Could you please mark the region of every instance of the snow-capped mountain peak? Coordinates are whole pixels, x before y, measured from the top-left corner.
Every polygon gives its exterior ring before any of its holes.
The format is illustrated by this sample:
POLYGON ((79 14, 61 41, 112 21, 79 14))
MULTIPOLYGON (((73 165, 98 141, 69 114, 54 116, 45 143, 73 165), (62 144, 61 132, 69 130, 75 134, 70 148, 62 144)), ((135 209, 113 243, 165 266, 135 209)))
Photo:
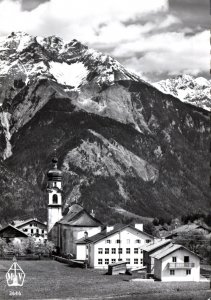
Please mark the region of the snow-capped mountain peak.
POLYGON ((211 84, 211 80, 208 80, 202 77, 194 78, 193 76, 184 74, 186 75, 175 76, 177 77, 173 78, 154 83, 154 86, 160 90, 161 91, 167 94, 170 94, 178 98, 182 101, 202 108, 209 111, 211 110, 211 89, 210 91, 211 84))
POLYGON ((97 83, 110 83, 118 79, 136 79, 139 77, 130 73, 114 59, 97 51, 91 49, 74 39, 70 42, 66 43, 58 37, 52 36, 44 38, 42 37, 34 37, 28 34, 20 32, 10 34, 9 37, 1 38, 0 43, 0 76, 14 75, 16 78, 19 72, 20 78, 27 84, 31 77, 35 76, 44 76, 56 81, 59 80, 59 83, 69 85, 73 87, 77 87, 85 81, 88 75, 97 83), (73 79, 73 72, 77 80, 73 79))

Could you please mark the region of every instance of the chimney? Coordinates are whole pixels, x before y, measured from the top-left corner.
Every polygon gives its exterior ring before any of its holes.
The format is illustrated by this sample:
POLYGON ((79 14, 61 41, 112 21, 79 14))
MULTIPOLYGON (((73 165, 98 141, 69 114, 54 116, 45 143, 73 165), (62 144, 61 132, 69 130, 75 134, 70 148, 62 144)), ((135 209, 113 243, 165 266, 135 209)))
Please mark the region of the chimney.
POLYGON ((106 226, 106 231, 107 233, 113 230, 114 228, 114 226, 106 226))
POLYGON ((143 231, 143 224, 135 224, 135 228, 141 231, 143 231))
POLYGON ((90 215, 93 217, 95 217, 95 213, 93 209, 92 208, 90 215))

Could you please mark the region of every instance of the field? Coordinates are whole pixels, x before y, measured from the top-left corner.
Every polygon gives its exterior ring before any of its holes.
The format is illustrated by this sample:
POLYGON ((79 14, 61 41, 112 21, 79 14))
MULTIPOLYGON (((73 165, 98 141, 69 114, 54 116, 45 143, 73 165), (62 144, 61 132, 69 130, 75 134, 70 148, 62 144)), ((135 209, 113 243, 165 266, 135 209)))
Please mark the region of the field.
POLYGON ((189 300, 193 299, 202 300, 207 300, 211 295, 208 282, 194 283, 185 283, 137 282, 130 282, 131 276, 122 275, 114 276, 105 275, 105 271, 98 271, 91 269, 86 269, 72 268, 67 265, 54 261, 20 261, 19 264, 26 274, 24 286, 19 288, 12 287, 8 287, 5 279, 5 275, 13 261, 0 261, 0 300, 9 299, 68 299, 114 299, 151 300, 156 299, 175 300, 173 299, 182 300, 184 299, 189 300), (10 296, 11 292, 19 291, 22 294, 15 297, 10 296))

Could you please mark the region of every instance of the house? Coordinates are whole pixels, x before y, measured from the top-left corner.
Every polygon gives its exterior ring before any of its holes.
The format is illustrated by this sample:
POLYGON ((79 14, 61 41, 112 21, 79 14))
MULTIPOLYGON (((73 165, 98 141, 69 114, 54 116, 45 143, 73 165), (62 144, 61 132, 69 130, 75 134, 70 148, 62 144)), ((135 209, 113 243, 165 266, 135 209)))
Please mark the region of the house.
POLYGON ((208 226, 200 224, 191 223, 189 224, 183 225, 178 227, 173 230, 168 234, 166 234, 165 238, 173 238, 183 234, 187 234, 191 233, 196 234, 198 233, 199 234, 207 235, 211 233, 211 229, 208 226))
POLYGON ((47 241, 47 225, 44 223, 40 221, 35 218, 31 218, 23 221, 14 221, 14 227, 15 227, 20 230, 27 234, 28 236, 32 236, 34 237, 36 242, 43 242, 47 241))
POLYGON ((154 274, 154 259, 151 255, 155 252, 159 250, 164 248, 171 243, 171 239, 161 239, 159 240, 154 242, 146 245, 147 246, 143 247, 143 258, 144 264, 147 268, 147 273, 152 274, 154 274))
POLYGON ((7 243, 12 242, 14 244, 19 244, 25 240, 27 237, 28 239, 28 235, 10 224, 0 230, 0 238, 5 239, 5 240, 7 243))
POLYGON ((123 261, 127 262, 127 266, 131 268, 137 267, 143 267, 143 252, 142 247, 147 244, 152 242, 153 238, 152 236, 144 232, 143 231, 143 224, 135 224, 135 227, 131 225, 124 225, 120 224, 115 226, 108 226, 98 234, 91 236, 85 236, 81 239, 76 242, 77 248, 77 254, 76 256, 77 260, 87 260, 89 266, 95 268, 103 269, 105 268, 107 269, 109 264, 118 262, 123 261))
POLYGON ((53 242, 57 248, 57 254, 71 254, 74 258, 76 255, 76 241, 84 236, 84 234, 88 234, 88 236, 94 235, 100 232, 101 230, 102 223, 80 205, 74 202, 69 208, 69 210, 66 215, 63 216, 62 193, 62 173, 57 167, 58 160, 55 156, 52 160, 53 168, 49 170, 47 174, 48 178, 47 190, 48 196, 48 239, 53 242))
POLYGON ((188 249, 181 245, 171 243, 165 247, 160 249, 152 254, 151 255, 154 259, 154 277, 161 281, 194 281, 198 282, 200 279, 200 260, 199 256, 188 249))

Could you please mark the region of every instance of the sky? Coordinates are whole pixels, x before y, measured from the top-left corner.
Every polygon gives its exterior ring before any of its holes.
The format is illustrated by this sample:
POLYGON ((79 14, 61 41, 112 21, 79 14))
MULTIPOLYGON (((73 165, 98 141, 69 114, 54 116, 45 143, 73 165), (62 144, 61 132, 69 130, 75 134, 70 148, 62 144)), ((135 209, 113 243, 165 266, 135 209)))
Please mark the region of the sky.
POLYGON ((128 69, 136 73, 146 80, 153 82, 182 74, 188 74, 196 76, 203 76, 209 78, 210 59, 209 55, 210 49, 210 17, 209 0, 76 0, 0 0, 0 36, 8 35, 13 31, 23 31, 33 35, 45 36, 58 35, 66 41, 77 39, 90 47, 110 55, 115 58, 128 69))

